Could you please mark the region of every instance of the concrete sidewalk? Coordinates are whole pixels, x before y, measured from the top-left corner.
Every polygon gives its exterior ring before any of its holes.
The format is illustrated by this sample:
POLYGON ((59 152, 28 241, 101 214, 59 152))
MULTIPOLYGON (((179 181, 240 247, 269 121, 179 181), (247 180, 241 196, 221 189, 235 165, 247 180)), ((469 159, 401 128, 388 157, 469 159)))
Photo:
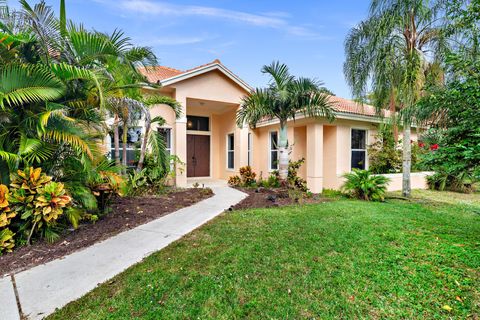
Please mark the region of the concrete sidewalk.
MULTIPOLYGON (((215 195, 190 207, 184 208, 146 224, 142 225, 60 259, 33 268, 14 275, 20 308, 24 316, 30 319, 40 319, 54 312, 56 308, 60 308, 84 295, 93 289, 99 284, 105 282, 152 253, 161 249, 215 217, 231 206, 244 199, 247 195, 237 190, 227 187, 212 187, 215 195)), ((20 315, 15 296, 15 291, 11 277, 0 279, 0 320, 20 320, 20 315)))

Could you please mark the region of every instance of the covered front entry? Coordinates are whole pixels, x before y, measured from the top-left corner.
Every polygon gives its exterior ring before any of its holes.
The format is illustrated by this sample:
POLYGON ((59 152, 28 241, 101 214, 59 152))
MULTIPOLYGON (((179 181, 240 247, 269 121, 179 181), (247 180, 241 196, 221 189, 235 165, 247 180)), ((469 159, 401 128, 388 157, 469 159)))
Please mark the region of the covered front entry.
POLYGON ((201 135, 187 134, 187 177, 210 177, 210 135, 201 135))

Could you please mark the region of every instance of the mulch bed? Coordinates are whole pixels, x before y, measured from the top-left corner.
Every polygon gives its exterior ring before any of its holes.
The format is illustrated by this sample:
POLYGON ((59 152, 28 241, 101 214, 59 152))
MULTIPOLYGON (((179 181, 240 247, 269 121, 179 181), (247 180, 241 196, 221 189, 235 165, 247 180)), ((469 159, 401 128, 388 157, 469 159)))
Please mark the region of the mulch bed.
POLYGON ((146 223, 150 221, 213 196, 213 192, 209 189, 194 188, 192 189, 178 190, 159 196, 134 197, 130 198, 116 198, 112 204, 112 212, 102 217, 95 223, 81 224, 77 230, 69 230, 62 234, 59 240, 53 243, 49 243, 45 241, 40 241, 29 247, 25 246, 17 248, 14 252, 0 256, 0 276, 18 272, 57 259, 111 237, 121 232, 146 223))
POLYGON ((314 194, 310 197, 304 197, 300 200, 296 200, 289 197, 288 190, 281 188, 276 189, 260 188, 236 188, 241 191, 247 193, 249 196, 230 209, 237 210, 256 208, 265 208, 278 207, 286 205, 303 204, 323 203, 329 201, 329 199, 325 198, 318 194, 314 194))

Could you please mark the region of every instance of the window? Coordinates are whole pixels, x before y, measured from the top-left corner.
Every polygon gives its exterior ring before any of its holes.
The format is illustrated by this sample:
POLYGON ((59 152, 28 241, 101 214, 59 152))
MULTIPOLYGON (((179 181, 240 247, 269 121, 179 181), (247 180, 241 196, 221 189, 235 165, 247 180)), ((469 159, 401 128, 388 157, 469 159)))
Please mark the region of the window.
POLYGON ((251 166, 252 164, 252 133, 248 133, 248 157, 247 161, 248 166, 251 166))
POLYGON ((270 157, 269 162, 270 170, 277 170, 278 168, 278 133, 276 132, 270 132, 270 144, 269 142, 270 148, 270 157))
POLYGON ((227 168, 230 169, 234 169, 234 134, 228 134, 227 137, 227 168))
POLYGON ((366 145, 367 131, 358 129, 351 129, 351 168, 366 169, 366 165, 367 155, 366 145))
POLYGON ((172 146, 171 129, 169 128, 158 128, 158 130, 159 134, 163 137, 168 155, 170 156, 172 153, 172 146))
POLYGON ((187 116, 187 130, 202 131, 209 131, 209 118, 207 117, 193 116, 187 116))
MULTIPOLYGON (((140 147, 142 140, 142 127, 129 127, 127 131, 127 142, 126 146, 127 156, 127 166, 131 167, 135 166, 138 159, 137 151, 140 147)), ((120 154, 120 161, 122 161, 123 149, 122 136, 123 138, 123 128, 119 126, 119 136, 120 144, 119 142, 120 148, 119 147, 120 154)), ((111 133, 111 154, 110 152, 111 159, 115 159, 115 150, 113 133, 111 133)))

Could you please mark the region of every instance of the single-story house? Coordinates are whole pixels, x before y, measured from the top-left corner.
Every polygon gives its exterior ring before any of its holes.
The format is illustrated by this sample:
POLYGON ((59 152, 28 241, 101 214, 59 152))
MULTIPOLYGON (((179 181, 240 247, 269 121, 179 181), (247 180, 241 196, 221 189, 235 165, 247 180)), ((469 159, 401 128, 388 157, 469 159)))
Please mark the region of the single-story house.
MULTIPOLYGON (((186 168, 177 168, 175 182, 177 186, 184 187, 196 179, 202 178, 221 179, 225 180, 239 172, 239 168, 250 165, 255 172, 265 178, 277 167, 278 151, 276 147, 279 127, 277 121, 263 121, 254 129, 247 127, 240 128, 236 124, 236 113, 240 106, 242 98, 250 93, 252 88, 218 60, 185 71, 159 66, 140 70, 151 83, 158 83, 163 86, 158 90, 160 94, 169 96, 177 100, 182 106, 182 116, 176 120, 173 111, 164 106, 154 106, 151 110, 152 117, 161 116, 166 119, 166 125, 152 129, 160 131, 164 134, 169 151, 186 164, 186 168)), ((311 191, 315 193, 320 192, 324 189, 338 189, 342 183, 342 175, 354 168, 368 168, 367 146, 373 142, 378 126, 382 120, 376 114, 372 106, 359 104, 333 95, 330 99, 336 110, 336 120, 329 123, 326 119, 298 117, 295 121, 288 122, 288 140, 292 149, 291 160, 307 159, 298 174, 306 180, 311 191)), ((412 174, 412 188, 425 188, 425 178, 423 174, 412 174)), ((401 190, 401 175, 389 175, 392 179, 390 190, 401 190)), ((413 130, 412 139, 416 140, 416 134, 413 130)))

